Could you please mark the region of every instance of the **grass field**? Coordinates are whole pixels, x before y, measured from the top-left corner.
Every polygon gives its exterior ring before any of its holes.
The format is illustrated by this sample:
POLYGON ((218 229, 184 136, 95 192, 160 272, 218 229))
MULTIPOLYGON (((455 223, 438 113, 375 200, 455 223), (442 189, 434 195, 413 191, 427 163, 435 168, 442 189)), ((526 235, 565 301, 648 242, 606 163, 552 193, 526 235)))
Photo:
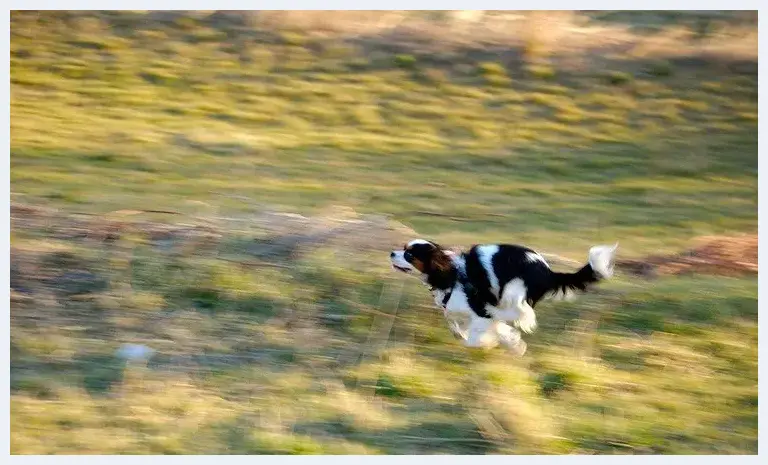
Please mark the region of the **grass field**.
MULTIPOLYGON (((15 454, 117 453, 276 454, 561 454, 566 453, 757 454, 757 278, 753 275, 724 277, 698 274, 643 280, 620 273, 597 292, 569 302, 551 302, 539 306, 540 328, 527 338, 529 352, 521 360, 499 351, 468 351, 453 340, 422 285, 392 273, 385 252, 398 244, 373 242, 364 247, 324 246, 274 267, 241 265, 256 260, 246 252, 260 232, 221 218, 246 219, 266 208, 314 216, 339 205, 363 214, 381 214, 441 243, 466 245, 489 241, 516 242, 582 262, 591 244, 619 241, 624 259, 679 252, 699 235, 757 233, 757 71, 732 57, 695 55, 706 47, 752 37, 756 64, 756 30, 715 20, 704 39, 681 36, 675 44, 686 56, 667 56, 639 46, 585 53, 545 49, 537 36, 495 37, 480 45, 413 39, 379 30, 369 35, 346 33, 345 24, 324 31, 255 21, 245 24, 197 15, 159 18, 136 12, 13 12, 11 22, 11 202, 59 211, 63 218, 34 222, 12 218, 11 387, 11 451, 15 454), (116 210, 171 210, 178 215, 154 214, 155 223, 209 225, 220 236, 213 246, 168 252, 136 232, 111 242, 57 233, 68 216, 125 220, 116 210), (158 352, 147 367, 123 367, 113 355, 119 343, 145 343, 158 352)), ((591 28, 626 19, 608 15, 591 28)), ((664 21, 648 40, 674 28, 664 21)), ((685 15, 665 19, 683 25, 685 15)))

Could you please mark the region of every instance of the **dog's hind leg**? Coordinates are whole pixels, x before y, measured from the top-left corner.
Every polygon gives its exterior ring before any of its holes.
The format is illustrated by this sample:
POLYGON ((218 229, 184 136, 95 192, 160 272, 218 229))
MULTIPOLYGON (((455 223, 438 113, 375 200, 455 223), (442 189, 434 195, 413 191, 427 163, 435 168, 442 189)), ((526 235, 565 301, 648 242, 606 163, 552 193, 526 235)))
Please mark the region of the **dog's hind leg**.
POLYGON ((536 329, 537 325, 536 316, 533 308, 526 302, 527 290, 522 280, 516 279, 511 281, 505 286, 500 304, 499 309, 494 312, 494 316, 498 319, 515 323, 524 333, 531 333, 536 329))
POLYGON ((534 310, 528 303, 523 300, 519 302, 518 310, 520 314, 520 316, 517 322, 517 326, 524 332, 530 334, 536 329, 537 325, 536 316, 534 310))

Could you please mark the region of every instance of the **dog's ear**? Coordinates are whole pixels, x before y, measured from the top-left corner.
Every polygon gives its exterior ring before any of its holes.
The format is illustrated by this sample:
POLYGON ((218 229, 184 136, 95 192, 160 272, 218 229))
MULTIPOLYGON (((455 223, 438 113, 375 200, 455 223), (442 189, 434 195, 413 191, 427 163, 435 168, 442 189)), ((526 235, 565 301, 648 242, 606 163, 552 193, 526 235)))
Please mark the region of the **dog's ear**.
POLYGON ((445 251, 435 244, 436 248, 432 250, 430 258, 430 268, 435 271, 442 272, 447 271, 451 269, 453 265, 451 258, 445 251))

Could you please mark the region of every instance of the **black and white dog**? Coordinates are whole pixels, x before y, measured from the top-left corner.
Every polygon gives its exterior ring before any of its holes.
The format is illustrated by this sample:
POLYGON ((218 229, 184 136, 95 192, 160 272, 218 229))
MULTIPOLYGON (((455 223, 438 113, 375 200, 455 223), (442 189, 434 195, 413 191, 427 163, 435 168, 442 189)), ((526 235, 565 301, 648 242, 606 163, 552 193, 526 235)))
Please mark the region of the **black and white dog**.
POLYGON ((506 323, 510 322, 525 333, 532 333, 537 325, 534 307, 542 298, 560 295, 566 296, 576 291, 586 291, 589 286, 612 276, 614 256, 618 245, 591 247, 588 256, 588 263, 574 273, 553 272, 542 256, 528 248, 510 244, 475 245, 467 252, 457 254, 429 241, 419 239, 406 244, 403 249, 391 252, 390 257, 393 267, 402 272, 420 271, 425 283, 429 286, 437 304, 442 308, 454 334, 463 340, 466 347, 493 347, 501 344, 519 355, 525 354, 526 346, 518 330, 506 323), (469 318, 469 325, 465 330, 456 322, 457 317, 469 318))

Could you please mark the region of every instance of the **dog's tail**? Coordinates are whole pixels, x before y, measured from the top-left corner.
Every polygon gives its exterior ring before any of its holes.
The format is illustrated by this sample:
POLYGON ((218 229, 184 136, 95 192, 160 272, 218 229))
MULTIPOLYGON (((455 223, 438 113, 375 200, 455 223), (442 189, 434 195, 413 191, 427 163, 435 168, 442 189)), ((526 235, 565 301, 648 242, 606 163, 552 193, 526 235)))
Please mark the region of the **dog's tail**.
POLYGON ((550 286, 550 294, 555 295, 561 294, 566 296, 575 291, 585 291, 590 285, 609 278, 613 275, 615 253, 618 247, 618 242, 614 245, 595 246, 590 249, 588 257, 588 263, 574 273, 568 273, 552 272, 552 280, 550 286))

